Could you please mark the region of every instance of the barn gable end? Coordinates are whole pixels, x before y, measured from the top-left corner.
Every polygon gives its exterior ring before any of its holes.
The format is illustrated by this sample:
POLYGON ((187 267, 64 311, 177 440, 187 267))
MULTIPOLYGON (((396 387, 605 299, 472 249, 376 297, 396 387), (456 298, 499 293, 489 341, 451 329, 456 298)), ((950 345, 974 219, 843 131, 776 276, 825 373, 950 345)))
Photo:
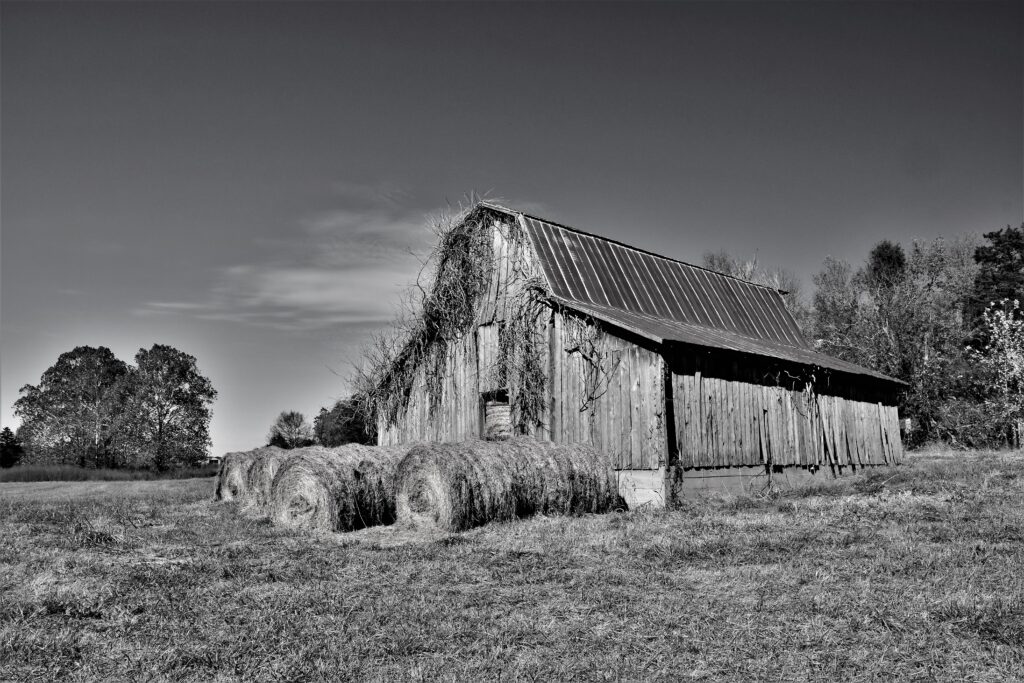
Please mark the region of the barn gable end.
POLYGON ((381 415, 378 422, 379 443, 388 445, 420 440, 459 441, 484 436, 488 416, 505 415, 514 431, 557 442, 588 442, 611 454, 620 472, 622 492, 630 503, 666 504, 683 488, 706 485, 725 475, 756 474, 784 467, 838 472, 851 467, 899 462, 902 454, 894 396, 900 383, 875 372, 814 352, 785 308, 779 292, 489 204, 480 204, 468 214, 476 228, 487 231, 492 248, 486 290, 476 301, 476 317, 469 329, 445 345, 439 387, 431 388, 426 365, 417 369, 407 400, 393 418, 381 415))

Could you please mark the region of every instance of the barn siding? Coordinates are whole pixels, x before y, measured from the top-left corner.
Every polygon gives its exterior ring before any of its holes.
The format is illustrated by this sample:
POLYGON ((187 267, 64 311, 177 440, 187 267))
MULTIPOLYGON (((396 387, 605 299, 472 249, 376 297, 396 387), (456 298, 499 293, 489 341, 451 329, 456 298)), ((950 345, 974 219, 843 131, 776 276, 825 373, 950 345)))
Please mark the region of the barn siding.
POLYGON ((480 437, 481 431, 481 406, 478 385, 476 336, 471 334, 451 345, 447 359, 445 376, 442 387, 442 398, 432 417, 430 413, 430 405, 423 372, 418 373, 405 411, 393 425, 388 425, 383 419, 378 425, 378 444, 383 445, 394 445, 419 441, 432 441, 451 442, 480 437))
POLYGON ((672 385, 679 464, 684 468, 735 467, 773 464, 806 467, 897 464, 902 459, 902 452, 896 407, 858 398, 816 393, 782 386, 711 377, 695 369, 692 374, 672 373, 672 385))
MULTIPOLYGON (((598 336, 598 350, 604 355, 603 368, 588 384, 588 361, 578 352, 568 353, 566 347, 572 344, 566 333, 566 315, 553 311, 549 319, 540 321, 550 336, 545 402, 548 407, 543 423, 533 436, 563 443, 588 443, 610 452, 618 469, 656 470, 666 465, 668 452, 666 440, 664 381, 665 365, 660 354, 606 334, 598 336)), ((407 408, 395 425, 379 425, 379 444, 390 445, 425 440, 447 442, 478 438, 482 435, 481 393, 497 390, 493 369, 497 358, 498 322, 483 325, 449 349, 442 400, 432 417, 423 372, 417 375, 407 408)))

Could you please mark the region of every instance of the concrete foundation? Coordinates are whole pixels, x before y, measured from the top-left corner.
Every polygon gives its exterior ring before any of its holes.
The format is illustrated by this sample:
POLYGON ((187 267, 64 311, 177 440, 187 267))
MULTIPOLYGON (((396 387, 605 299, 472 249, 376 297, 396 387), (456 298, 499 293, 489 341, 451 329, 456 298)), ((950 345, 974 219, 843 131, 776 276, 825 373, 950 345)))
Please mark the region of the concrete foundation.
MULTIPOLYGON (((719 491, 734 493, 754 493, 759 492, 770 483, 765 466, 757 467, 740 467, 697 469, 685 470, 676 493, 684 498, 691 496, 698 495, 702 492, 719 491)), ((811 482, 833 480, 835 476, 830 468, 812 470, 799 467, 786 467, 777 469, 773 474, 773 483, 781 489, 811 482)))
MULTIPOLYGON (((723 492, 738 494, 760 493, 769 483, 766 468, 762 466, 745 467, 711 468, 666 471, 665 467, 655 470, 620 470, 616 472, 619 493, 630 510, 646 507, 664 508, 674 500, 700 497, 702 493, 723 492)), ((838 476, 829 468, 778 467, 773 474, 774 485, 781 490, 799 485, 832 480, 838 476)), ((854 471, 853 467, 846 467, 838 475, 854 471)))
POLYGON ((618 481, 619 493, 630 510, 646 507, 661 508, 666 507, 666 472, 664 468, 656 470, 620 470, 616 472, 618 481))

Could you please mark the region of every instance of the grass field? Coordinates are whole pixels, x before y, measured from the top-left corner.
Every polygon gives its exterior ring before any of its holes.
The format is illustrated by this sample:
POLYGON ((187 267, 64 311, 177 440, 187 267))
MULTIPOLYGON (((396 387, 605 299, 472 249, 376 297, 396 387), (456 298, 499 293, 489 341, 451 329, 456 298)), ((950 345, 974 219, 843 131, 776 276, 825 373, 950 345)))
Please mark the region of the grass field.
POLYGON ((0 679, 245 680, 403 679, 526 680, 685 679, 716 680, 1020 680, 1024 671, 1024 454, 920 454, 899 470, 880 470, 764 499, 724 495, 674 511, 521 521, 450 535, 384 528, 318 536, 274 528, 265 519, 240 513, 231 503, 215 503, 210 480, 0 484, 0 679))

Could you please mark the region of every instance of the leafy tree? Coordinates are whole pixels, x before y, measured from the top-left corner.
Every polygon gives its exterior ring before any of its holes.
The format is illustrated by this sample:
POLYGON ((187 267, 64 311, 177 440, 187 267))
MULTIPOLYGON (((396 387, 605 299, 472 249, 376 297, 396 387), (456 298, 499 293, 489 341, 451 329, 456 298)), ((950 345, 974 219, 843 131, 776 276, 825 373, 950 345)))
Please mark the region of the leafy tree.
POLYGON ((987 374, 989 391, 983 402, 986 418, 985 427, 994 433, 1004 435, 1006 442, 1019 448, 1024 434, 1024 321, 1019 300, 992 302, 982 315, 984 343, 980 349, 968 348, 968 355, 987 374))
POLYGON ((914 419, 917 429, 911 441, 954 437, 953 417, 963 410, 955 406, 958 400, 965 405, 978 400, 977 373, 965 356, 964 342, 970 329, 964 311, 978 269, 973 258, 975 242, 970 238, 953 241, 914 242, 900 266, 900 255, 903 251, 890 243, 880 243, 857 272, 841 260, 827 259, 815 279, 815 344, 820 351, 880 371, 910 384, 901 397, 900 412, 914 419))
POLYGON ((883 240, 875 245, 869 255, 865 270, 866 283, 870 287, 877 290, 891 289, 903 280, 906 272, 906 258, 902 246, 888 240, 883 240))
POLYGON ((320 412, 314 420, 314 431, 319 444, 330 447, 351 443, 367 444, 372 445, 376 443, 376 435, 374 430, 368 430, 364 418, 366 411, 360 403, 359 396, 337 401, 331 409, 321 408, 320 412))
POLYGON ((1024 223, 1018 228, 1008 227, 982 235, 989 243, 978 246, 974 253, 974 258, 979 267, 974 283, 974 291, 971 301, 970 311, 972 320, 982 324, 981 315, 992 302, 1017 300, 1024 301, 1024 223))
POLYGON ((107 347, 82 346, 60 355, 56 363, 44 372, 38 385, 26 385, 20 390, 21 396, 14 404, 15 414, 22 418, 22 434, 34 459, 94 466, 110 465, 116 458, 115 441, 123 379, 129 370, 107 347))
POLYGON ((815 338, 815 346, 822 352, 853 362, 859 362, 864 355, 859 345, 860 341, 857 328, 860 319, 859 294, 851 267, 848 263, 829 256, 825 259, 821 271, 812 278, 816 288, 813 299, 814 321, 812 334, 815 338))
POLYGON ((312 445, 316 442, 313 430, 302 413, 295 411, 284 411, 276 419, 268 435, 268 445, 289 449, 305 447, 312 445))
POLYGON ((19 463, 24 455, 24 450, 20 440, 15 435, 8 427, 4 427, 0 434, 0 467, 5 468, 11 467, 19 463))
POLYGON ((148 350, 141 348, 135 357, 136 367, 131 370, 125 385, 125 426, 135 459, 135 465, 149 465, 161 470, 177 465, 183 466, 200 464, 207 456, 210 440, 209 436, 210 406, 217 394, 209 380, 199 372, 195 357, 166 345, 155 344, 148 350))

